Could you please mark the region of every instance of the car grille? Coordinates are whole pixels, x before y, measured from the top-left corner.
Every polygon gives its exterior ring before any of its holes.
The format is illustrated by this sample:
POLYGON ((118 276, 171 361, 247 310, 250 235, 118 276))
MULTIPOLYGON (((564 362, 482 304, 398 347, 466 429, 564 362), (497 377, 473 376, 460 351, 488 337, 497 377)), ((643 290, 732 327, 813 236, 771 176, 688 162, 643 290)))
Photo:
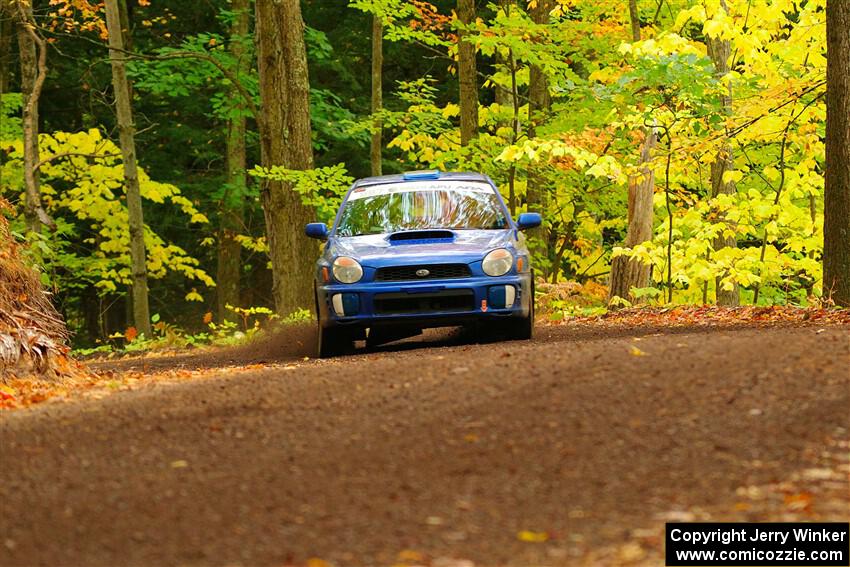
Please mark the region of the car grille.
POLYGON ((466 278, 472 276, 468 264, 439 264, 437 265, 427 265, 395 266, 380 268, 376 272, 375 281, 412 281, 445 279, 466 278), (429 274, 421 276, 416 273, 421 270, 427 270, 429 274))
POLYGON ((463 312, 475 310, 473 290, 448 290, 443 292, 423 294, 389 293, 374 295, 374 307, 377 314, 387 315, 398 314, 423 314, 443 312, 463 312))

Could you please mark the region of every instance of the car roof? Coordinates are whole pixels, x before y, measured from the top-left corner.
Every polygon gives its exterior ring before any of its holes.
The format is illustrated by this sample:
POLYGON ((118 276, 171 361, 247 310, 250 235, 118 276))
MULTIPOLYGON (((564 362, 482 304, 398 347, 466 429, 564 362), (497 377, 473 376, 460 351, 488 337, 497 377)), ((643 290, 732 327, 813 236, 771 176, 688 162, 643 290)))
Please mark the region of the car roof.
MULTIPOLYGON (((364 178, 356 181, 353 187, 360 187, 373 186, 385 184, 410 182, 414 179, 405 179, 405 174, 396 174, 392 175, 388 175, 364 178)), ((475 181, 480 181, 490 183, 489 177, 481 173, 467 172, 440 172, 438 180, 475 181)))

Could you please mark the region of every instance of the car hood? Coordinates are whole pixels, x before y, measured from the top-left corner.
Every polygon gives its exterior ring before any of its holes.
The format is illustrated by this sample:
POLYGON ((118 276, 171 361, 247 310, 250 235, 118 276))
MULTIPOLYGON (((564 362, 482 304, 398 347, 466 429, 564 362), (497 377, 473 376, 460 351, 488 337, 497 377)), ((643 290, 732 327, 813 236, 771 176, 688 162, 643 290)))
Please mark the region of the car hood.
POLYGON ((388 234, 335 238, 328 249, 328 254, 333 257, 344 255, 353 257, 365 266, 377 267, 385 264, 399 265, 407 263, 441 262, 459 262, 468 263, 481 260, 486 253, 493 249, 509 245, 513 238, 513 229, 502 230, 453 230, 454 238, 425 240, 391 241, 388 234))

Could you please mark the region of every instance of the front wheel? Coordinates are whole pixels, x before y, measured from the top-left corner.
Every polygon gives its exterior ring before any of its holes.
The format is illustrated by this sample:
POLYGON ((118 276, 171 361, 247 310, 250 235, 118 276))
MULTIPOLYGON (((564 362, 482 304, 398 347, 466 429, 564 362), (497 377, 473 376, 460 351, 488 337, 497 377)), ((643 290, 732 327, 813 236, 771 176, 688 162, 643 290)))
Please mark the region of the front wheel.
POLYGON ((351 335, 347 330, 334 328, 327 328, 322 326, 320 321, 318 327, 318 358, 326 358, 341 355, 353 350, 353 339, 351 335))
POLYGON ((532 340, 534 328, 535 308, 534 286, 532 285, 530 304, 528 316, 515 322, 511 321, 507 334, 510 340, 532 340))
POLYGON ((318 294, 314 295, 317 323, 317 353, 319 358, 327 358, 340 355, 352 350, 354 346, 353 335, 346 330, 332 327, 327 328, 322 325, 321 316, 321 311, 319 307, 318 294))

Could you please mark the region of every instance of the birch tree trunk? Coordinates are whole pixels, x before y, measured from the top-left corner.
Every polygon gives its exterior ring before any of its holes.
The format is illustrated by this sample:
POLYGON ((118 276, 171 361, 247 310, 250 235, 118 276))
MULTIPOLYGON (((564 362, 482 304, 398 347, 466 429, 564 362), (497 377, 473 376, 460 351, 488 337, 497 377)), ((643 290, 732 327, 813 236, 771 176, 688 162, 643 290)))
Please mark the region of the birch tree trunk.
MULTIPOLYGON (((726 142, 719 151, 714 162, 711 167, 712 198, 722 195, 735 195, 737 190, 734 181, 724 181, 724 173, 734 171, 734 161, 731 143, 726 142)), ((729 73, 729 59, 731 55, 731 48, 730 41, 716 38, 707 38, 708 53, 714 64, 716 76, 721 79, 729 73)), ((716 279, 716 304, 724 306, 739 306, 739 287, 736 282, 731 290, 724 290, 721 285, 721 277, 716 279)), ((737 242, 735 236, 725 236, 721 234, 715 239, 714 244, 715 253, 727 248, 737 248, 737 242)), ((732 106, 731 89, 721 100, 724 114, 731 114, 732 106)), ((720 6, 724 11, 728 11, 725 0, 721 0, 720 6)), ((732 222, 726 222, 727 227, 732 228, 732 222)), ((722 214, 719 219, 724 220, 722 214)))
MULTIPOLYGON (((461 144, 465 146, 477 135, 478 127, 478 95, 476 57, 476 49, 474 43, 466 40, 467 32, 459 32, 458 37, 459 44, 458 51, 458 72, 460 87, 461 144)), ((476 17, 475 0, 457 0, 457 15, 460 22, 466 25, 474 22, 476 17)))
POLYGON ((138 332, 148 337, 152 336, 149 306, 144 235, 145 230, 136 159, 135 140, 135 129, 130 98, 130 88, 125 66, 126 62, 120 13, 119 0, 106 0, 105 4, 113 85, 124 173, 124 178, 129 219, 130 253, 132 280, 132 292, 133 322, 138 332))
POLYGON ((376 176, 382 175, 382 121, 378 116, 382 109, 382 98, 383 34, 383 27, 381 15, 374 14, 372 24, 372 93, 371 108, 373 116, 373 130, 371 140, 370 158, 371 164, 371 175, 376 176))
MULTIPOLYGON (((257 0, 255 9, 259 72, 262 107, 260 123, 261 152, 262 164, 267 167, 276 165, 303 170, 313 167, 309 97, 309 82, 303 33, 304 27, 298 0, 257 0)), ((315 211, 305 205, 289 183, 265 180, 262 189, 263 202, 273 275, 273 294, 278 313, 286 315, 298 309, 314 307, 313 272, 318 252, 317 243, 304 235, 304 225, 314 219, 315 211)))
POLYGON ((837 305, 850 306, 850 2, 843 0, 827 0, 827 106, 824 241, 824 276, 823 295, 832 299, 837 305))
MULTIPOLYGON (((217 307, 219 320, 235 320, 236 314, 226 309, 227 305, 240 306, 241 246, 235 238, 244 230, 244 204, 247 192, 246 155, 246 117, 241 111, 238 116, 233 116, 228 120, 226 143, 226 187, 221 204, 218 254, 217 263, 217 307)), ((244 42, 249 32, 251 0, 232 0, 231 9, 235 15, 231 25, 229 51, 236 63, 234 71, 237 79, 247 77, 250 71, 251 59, 244 42)), ((231 97, 235 100, 242 100, 242 95, 235 84, 231 89, 231 97)), ((239 110, 244 111, 244 104, 239 104, 239 110)))
MULTIPOLYGON (((653 200, 655 182, 654 171, 651 166, 652 155, 657 143, 657 135, 653 128, 645 128, 638 173, 629 178, 628 195, 628 225, 626 238, 624 244, 625 248, 632 248, 644 242, 651 240, 654 215, 653 200)), ((631 293, 632 288, 644 288, 649 286, 650 266, 638 259, 620 256, 613 259, 609 281, 609 303, 613 298, 618 297, 634 302, 637 300, 631 293)), ((633 42, 641 41, 641 34, 639 18, 636 0, 630 0, 629 6, 633 42)))

